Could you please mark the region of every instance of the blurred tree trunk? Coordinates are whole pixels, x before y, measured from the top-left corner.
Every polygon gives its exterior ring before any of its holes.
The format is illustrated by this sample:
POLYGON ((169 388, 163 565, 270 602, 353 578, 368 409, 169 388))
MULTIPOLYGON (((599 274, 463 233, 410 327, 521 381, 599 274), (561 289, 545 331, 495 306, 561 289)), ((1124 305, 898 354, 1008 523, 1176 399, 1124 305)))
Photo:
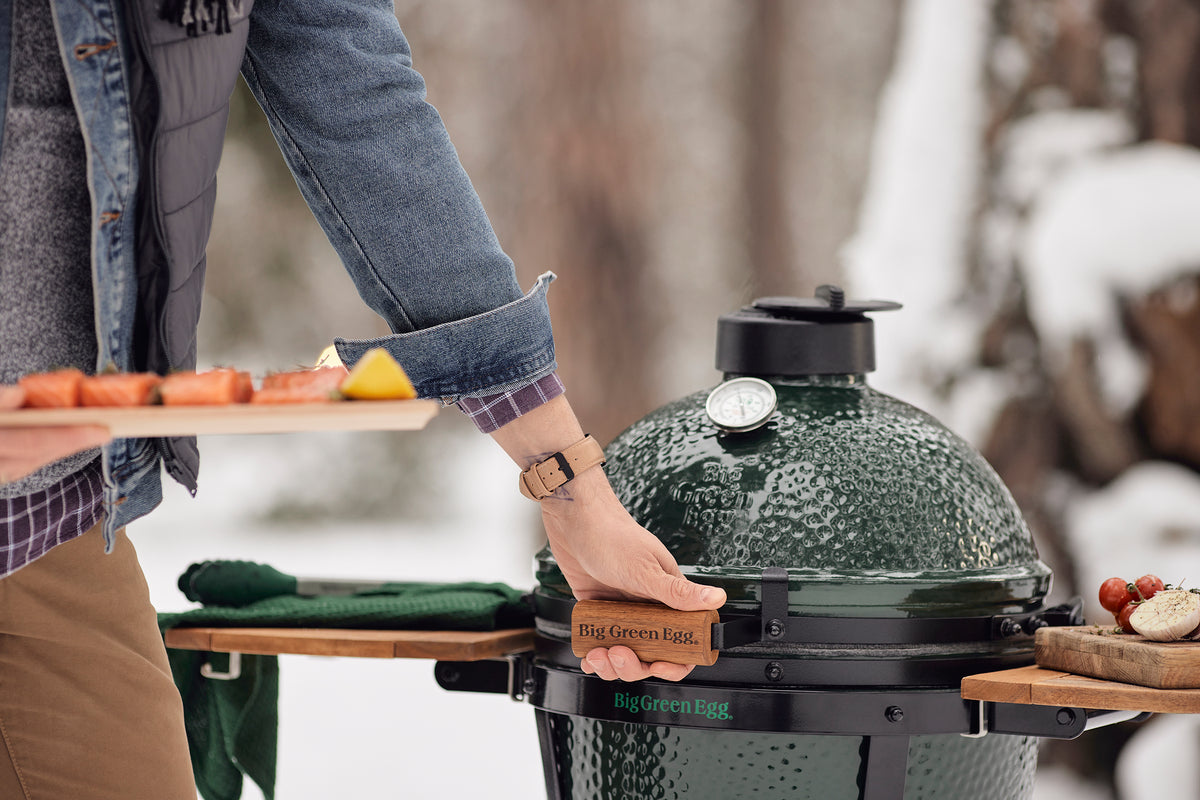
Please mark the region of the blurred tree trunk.
POLYGON ((550 0, 525 0, 522 11, 529 24, 526 53, 515 81, 523 89, 513 140, 521 162, 529 166, 518 196, 521 233, 515 259, 526 273, 521 277, 527 285, 537 270, 554 269, 562 279, 549 293, 561 373, 570 399, 586 428, 604 442, 651 409, 654 365, 647 360, 654 332, 654 298, 649 293, 646 201, 652 179, 644 161, 649 133, 643 118, 636 76, 641 53, 634 52, 624 3, 561 3, 550 0))
POLYGON ((746 138, 744 162, 746 237, 754 293, 760 295, 795 295, 805 266, 796 263, 787 206, 785 125, 783 101, 785 86, 788 21, 792 8, 781 0, 752 0, 747 6, 747 17, 743 42, 745 64, 742 96, 746 138))
POLYGON ((839 249, 855 229, 870 158, 870 138, 879 94, 892 66, 901 0, 842 0, 837 3, 796 3, 785 0, 754 0, 744 3, 739 115, 745 130, 742 163, 746 247, 751 295, 810 295, 817 284, 841 282, 839 249))

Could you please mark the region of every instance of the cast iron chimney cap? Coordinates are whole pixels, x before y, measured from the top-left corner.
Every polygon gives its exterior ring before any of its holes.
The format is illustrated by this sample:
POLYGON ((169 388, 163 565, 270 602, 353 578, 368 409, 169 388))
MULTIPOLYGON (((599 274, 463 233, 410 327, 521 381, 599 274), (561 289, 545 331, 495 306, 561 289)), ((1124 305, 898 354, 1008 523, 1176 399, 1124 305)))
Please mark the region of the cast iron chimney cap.
POLYGON ((900 303, 884 300, 846 300, 841 287, 827 284, 818 287, 813 298, 763 297, 736 312, 720 316, 718 323, 716 367, 726 374, 791 377, 839 374, 861 374, 875 370, 873 324, 866 312, 900 309, 900 303))

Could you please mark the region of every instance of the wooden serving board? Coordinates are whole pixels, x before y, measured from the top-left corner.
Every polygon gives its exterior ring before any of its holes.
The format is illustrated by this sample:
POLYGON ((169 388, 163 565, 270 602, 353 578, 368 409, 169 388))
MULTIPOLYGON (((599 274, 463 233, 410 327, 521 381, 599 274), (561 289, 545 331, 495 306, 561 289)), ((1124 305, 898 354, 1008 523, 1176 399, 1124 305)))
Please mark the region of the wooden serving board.
POLYGON ((1200 713, 1200 689, 1158 689, 1092 678, 1036 666, 1030 666, 964 677, 960 685, 963 699, 1016 704, 1077 707, 1086 709, 1140 711, 1158 713, 1200 713))
POLYGON ((252 434, 318 431, 413 430, 423 428, 438 411, 440 404, 434 400, 402 400, 398 401, 348 401, 295 404, 238 404, 218 406, 151 406, 120 408, 86 407, 55 409, 22 409, 0 412, 0 428, 87 425, 98 425, 107 427, 113 437, 151 437, 211 434, 252 434))
POLYGON ((534 634, 533 628, 507 629, 492 631, 443 631, 263 628, 171 628, 164 633, 166 646, 174 649, 271 655, 288 654, 376 658, 408 658, 471 661, 493 658, 532 649, 534 634))
POLYGON ((1115 634, 1112 627, 1086 626, 1082 627, 1047 627, 1037 630, 1035 638, 1035 660, 1039 666, 1080 675, 1159 689, 1200 689, 1200 642, 1152 642, 1139 635, 1115 634))

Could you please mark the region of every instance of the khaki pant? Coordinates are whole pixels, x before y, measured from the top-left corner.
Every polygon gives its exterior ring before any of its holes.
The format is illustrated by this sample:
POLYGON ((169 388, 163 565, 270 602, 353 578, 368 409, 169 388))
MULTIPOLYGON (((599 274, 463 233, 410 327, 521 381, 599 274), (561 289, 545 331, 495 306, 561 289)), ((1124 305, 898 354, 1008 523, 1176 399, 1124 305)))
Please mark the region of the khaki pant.
POLYGON ((121 531, 114 554, 104 555, 99 525, 77 539, 57 547, 38 560, 0 581, 0 800, 196 800, 186 741, 180 697, 173 683, 145 581, 132 545, 121 531))

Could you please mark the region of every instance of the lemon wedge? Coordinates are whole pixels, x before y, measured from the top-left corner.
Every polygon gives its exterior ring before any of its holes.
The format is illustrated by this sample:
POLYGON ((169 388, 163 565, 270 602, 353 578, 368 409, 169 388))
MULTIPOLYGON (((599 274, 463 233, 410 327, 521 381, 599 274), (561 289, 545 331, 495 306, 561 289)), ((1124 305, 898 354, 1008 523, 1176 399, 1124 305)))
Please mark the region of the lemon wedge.
POLYGON ((415 389, 403 369, 384 348, 372 348, 361 357, 339 386, 340 393, 349 398, 363 400, 387 400, 410 399, 417 397, 415 389))

